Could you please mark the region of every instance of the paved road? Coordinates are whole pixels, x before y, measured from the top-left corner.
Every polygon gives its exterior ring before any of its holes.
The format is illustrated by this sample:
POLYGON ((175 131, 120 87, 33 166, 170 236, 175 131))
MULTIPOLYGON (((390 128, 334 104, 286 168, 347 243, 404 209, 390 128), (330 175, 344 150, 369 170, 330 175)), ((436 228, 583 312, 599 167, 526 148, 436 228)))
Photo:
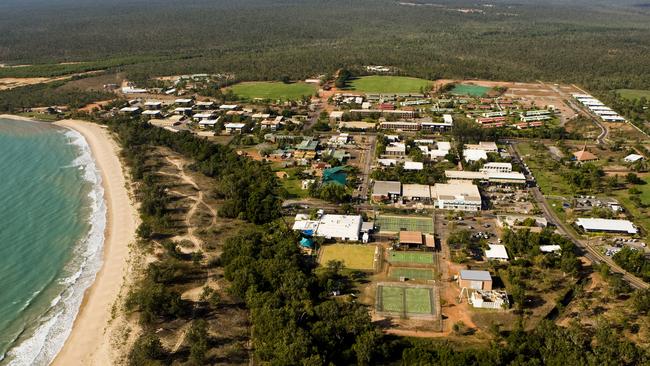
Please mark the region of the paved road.
MULTIPOLYGON (((561 233, 570 238, 577 247, 582 250, 584 256, 593 262, 607 264, 612 272, 618 273, 622 274, 624 279, 629 282, 632 287, 644 289, 650 287, 650 285, 639 278, 629 273, 617 265, 612 258, 606 256, 590 245, 588 241, 582 239, 564 222, 559 219, 538 187, 532 187, 530 190, 533 196, 538 203, 549 223, 553 223, 561 233)), ((521 160, 515 148, 510 144, 510 149, 512 154, 521 160)), ((527 179, 532 178, 527 175, 527 179)))
POLYGON ((370 178, 372 163, 374 159, 376 148, 376 144, 377 136, 373 134, 371 135, 366 135, 367 143, 369 147, 368 150, 362 152, 364 158, 363 162, 362 177, 362 188, 359 193, 359 197, 365 200, 368 196, 369 188, 370 178))

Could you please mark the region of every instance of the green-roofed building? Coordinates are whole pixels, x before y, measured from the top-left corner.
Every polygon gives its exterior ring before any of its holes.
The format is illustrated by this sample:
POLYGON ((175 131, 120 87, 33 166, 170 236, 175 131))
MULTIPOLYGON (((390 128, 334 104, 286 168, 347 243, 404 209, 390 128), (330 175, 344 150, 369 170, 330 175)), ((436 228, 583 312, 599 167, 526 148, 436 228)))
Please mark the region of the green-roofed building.
POLYGON ((299 143, 296 147, 297 150, 310 151, 314 151, 318 148, 319 142, 318 140, 314 140, 312 137, 306 139, 299 143))

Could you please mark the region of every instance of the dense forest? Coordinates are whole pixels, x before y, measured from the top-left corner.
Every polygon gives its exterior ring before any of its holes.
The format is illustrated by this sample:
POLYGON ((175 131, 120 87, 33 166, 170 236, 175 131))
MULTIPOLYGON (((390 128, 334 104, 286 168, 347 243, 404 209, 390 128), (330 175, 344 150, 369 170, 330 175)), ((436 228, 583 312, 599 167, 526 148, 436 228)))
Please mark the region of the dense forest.
MULTIPOLYGON (((0 63, 49 63, 67 61, 90 61, 77 67, 82 70, 106 67, 124 69, 132 79, 143 79, 148 76, 206 72, 217 73, 234 73, 239 80, 261 79, 300 78, 333 71, 342 66, 357 67, 368 64, 383 64, 397 67, 400 73, 428 78, 484 78, 498 80, 533 80, 538 79, 576 82, 593 89, 650 88, 650 10, 630 2, 605 3, 554 1, 551 6, 530 1, 518 2, 429 1, 361 0, 357 1, 277 0, 214 1, 194 0, 181 3, 159 0, 149 2, 114 0, 98 3, 81 0, 32 1, 4 1, 0 6, 0 63), (143 55, 137 63, 127 57, 143 55), (106 59, 119 59, 112 63, 106 59)), ((3 69, 0 74, 25 73, 21 68, 3 69)), ((57 73, 50 68, 34 72, 57 73)), ((60 65, 68 70, 74 66, 60 65)))

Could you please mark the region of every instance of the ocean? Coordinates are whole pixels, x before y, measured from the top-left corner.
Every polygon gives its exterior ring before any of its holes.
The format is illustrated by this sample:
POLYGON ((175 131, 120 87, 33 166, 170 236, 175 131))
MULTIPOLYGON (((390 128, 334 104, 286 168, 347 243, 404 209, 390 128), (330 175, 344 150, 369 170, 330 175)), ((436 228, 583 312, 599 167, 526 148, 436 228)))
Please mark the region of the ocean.
POLYGON ((51 362, 63 345, 70 332, 82 301, 84 291, 91 285, 101 265, 106 213, 100 174, 92 158, 89 146, 79 133, 45 123, 14 121, 0 118, 0 365, 45 365, 51 362))

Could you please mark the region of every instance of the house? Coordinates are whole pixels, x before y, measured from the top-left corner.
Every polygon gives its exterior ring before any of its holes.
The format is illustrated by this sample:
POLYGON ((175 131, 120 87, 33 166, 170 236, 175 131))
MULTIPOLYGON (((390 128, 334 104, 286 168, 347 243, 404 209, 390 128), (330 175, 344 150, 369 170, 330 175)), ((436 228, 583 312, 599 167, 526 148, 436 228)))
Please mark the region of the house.
POLYGON ((498 162, 490 162, 485 164, 484 164, 482 168, 479 170, 482 172, 491 172, 508 173, 512 172, 512 164, 510 163, 498 162))
POLYGON ((592 153, 586 150, 586 145, 585 145, 582 150, 578 151, 573 154, 577 162, 582 163, 587 162, 594 161, 598 160, 598 157, 592 153))
POLYGON ((401 183, 397 181, 375 181, 373 187, 372 199, 375 201, 393 200, 401 196, 401 183))
POLYGON ((319 144, 319 141, 311 137, 308 137, 299 143, 296 147, 297 150, 308 151, 314 151, 318 148, 319 144))
POLYGON ((178 107, 174 109, 174 113, 175 113, 179 115, 184 115, 191 116, 192 114, 192 108, 190 107, 178 107))
POLYGON ((214 112, 203 112, 201 113, 197 113, 192 116, 192 119, 197 122, 203 121, 204 120, 208 120, 215 119, 216 113, 214 112))
POLYGON ((406 155, 406 146, 404 143, 396 142, 391 142, 386 147, 385 151, 385 155, 396 156, 402 156, 406 155))
POLYGON ((411 184, 404 184, 402 187, 402 195, 406 200, 413 201, 418 201, 431 202, 431 188, 429 185, 411 184))
POLYGON ((275 131, 279 129, 283 124, 283 121, 284 117, 282 116, 278 116, 273 119, 267 119, 263 120, 260 124, 262 129, 270 129, 271 131, 275 131))
POLYGON ((184 98, 182 99, 177 99, 175 100, 175 104, 180 107, 192 107, 194 103, 194 100, 189 98, 184 98))
POLYGON ((404 170, 417 171, 423 170, 424 168, 423 163, 421 162, 416 162, 408 161, 404 163, 404 170))
POLYGON ((162 116, 162 112, 159 110, 144 110, 142 113, 142 115, 148 118, 161 118, 162 116))
POLYGON ((399 121, 393 122, 385 121, 380 123, 379 129, 386 130, 409 131, 416 131, 420 130, 420 124, 416 122, 399 121))
POLYGON ((162 102, 156 101, 149 101, 143 104, 146 110, 158 110, 162 109, 162 102))
POLYGON ((576 225, 582 228, 586 232, 601 232, 616 233, 637 234, 638 230, 633 223, 627 220, 592 218, 578 218, 576 221, 576 225))
POLYGON ((363 221, 361 215, 347 215, 325 214, 319 213, 318 217, 314 220, 310 220, 308 215, 302 214, 296 214, 293 230, 298 230, 309 236, 314 236, 323 237, 327 239, 335 239, 345 241, 360 241, 360 234, 363 221))
POLYGON ((240 133, 241 133, 243 129, 246 125, 245 123, 228 123, 224 125, 227 134, 240 133))
POLYGON ((347 167, 343 166, 340 166, 332 168, 324 169, 322 175, 322 184, 336 184, 341 186, 345 186, 347 179, 347 170, 346 172, 347 167))
POLYGON ((461 270, 458 279, 458 284, 461 289, 466 288, 476 290, 483 290, 492 291, 492 279, 490 274, 488 271, 476 270, 461 270))
POLYGON ((623 159, 623 160, 628 163, 633 163, 644 159, 645 158, 641 155, 637 154, 631 154, 627 156, 623 159))
POLYGON ((378 164, 384 167, 396 166, 397 164, 397 160, 395 159, 377 159, 378 164))
POLYGON ((331 121, 340 121, 342 118, 345 112, 343 111, 331 111, 329 117, 331 121))
POLYGON ((504 245, 497 244, 497 245, 493 244, 489 244, 489 249, 485 251, 485 255, 488 260, 490 260, 507 261, 509 258, 506 249, 504 245))
POLYGON ((432 190, 432 196, 435 201, 435 206, 440 209, 468 211, 481 211, 482 201, 481 196, 477 186, 471 183, 461 182, 460 183, 450 184, 446 184, 436 183, 432 190))
POLYGON ((199 109, 206 110, 215 108, 214 107, 215 103, 211 101, 200 101, 202 102, 197 102, 194 106, 199 109))
POLYGON ((219 119, 204 119, 199 122, 198 123, 200 128, 205 129, 209 127, 212 128, 219 122, 219 119))
POLYGON ((123 114, 133 116, 140 114, 141 110, 139 107, 125 107, 120 109, 120 113, 123 114))
POLYGON ((234 111, 239 109, 239 105, 225 104, 221 105, 220 105, 219 109, 223 111, 234 111))
POLYGON ((559 245, 541 245, 539 248, 542 253, 549 253, 560 252, 561 250, 561 246, 559 245))

